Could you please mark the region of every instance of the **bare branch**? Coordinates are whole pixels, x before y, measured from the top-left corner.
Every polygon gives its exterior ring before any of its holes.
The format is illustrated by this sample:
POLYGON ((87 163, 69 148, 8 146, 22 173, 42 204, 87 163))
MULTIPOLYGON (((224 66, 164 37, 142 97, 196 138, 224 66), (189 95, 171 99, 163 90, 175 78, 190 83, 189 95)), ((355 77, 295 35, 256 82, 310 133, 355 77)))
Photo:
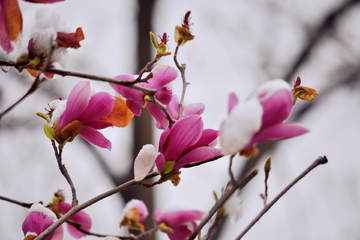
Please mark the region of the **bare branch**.
POLYGON ((324 157, 319 157, 303 172, 292 182, 277 196, 267 205, 264 208, 258 215, 246 228, 236 239, 236 240, 240 240, 254 225, 276 202, 292 187, 300 180, 312 170, 316 167, 322 164, 324 164, 328 162, 326 156, 322 156, 324 157))

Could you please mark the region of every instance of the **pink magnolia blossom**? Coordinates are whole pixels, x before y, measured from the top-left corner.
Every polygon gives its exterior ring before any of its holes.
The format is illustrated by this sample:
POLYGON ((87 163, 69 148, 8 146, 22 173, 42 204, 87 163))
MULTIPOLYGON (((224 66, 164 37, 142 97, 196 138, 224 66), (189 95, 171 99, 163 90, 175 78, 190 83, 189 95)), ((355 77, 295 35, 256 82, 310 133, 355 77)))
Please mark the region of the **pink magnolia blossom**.
POLYGON ((170 240, 186 240, 193 232, 197 226, 195 220, 202 220, 206 215, 206 213, 200 211, 194 210, 187 210, 175 211, 171 212, 158 209, 153 212, 153 217, 156 221, 158 225, 160 230, 168 234, 170 240))
MULTIPOLYGON (((221 154, 221 150, 215 148, 218 131, 211 129, 207 129, 203 130, 203 121, 199 115, 193 115, 177 120, 172 127, 164 130, 160 137, 158 153, 151 144, 144 146, 135 160, 134 167, 135 181, 141 181, 150 170, 155 161, 158 170, 162 176, 169 174, 171 172, 176 173, 182 167, 190 163, 198 162, 213 158, 221 154)), ((173 178, 170 178, 175 186, 179 183, 178 175, 173 178)))
MULTIPOLYGON (((172 96, 172 92, 170 84, 178 76, 178 72, 173 68, 165 65, 161 65, 154 68, 151 72, 153 76, 147 83, 143 82, 135 84, 147 88, 158 90, 154 97, 161 103, 167 105, 171 100, 172 96)), ((141 108, 146 106, 147 109, 154 118, 158 121, 164 121, 163 117, 162 110, 152 103, 145 101, 146 94, 138 90, 128 88, 128 87, 110 83, 110 86, 117 92, 127 99, 126 101, 127 105, 130 109, 135 115, 140 116, 141 114, 141 108)), ((114 78, 126 81, 134 81, 135 77, 132 75, 121 75, 114 78)))
MULTIPOLYGON (((200 115, 204 112, 206 106, 202 103, 192 103, 190 104, 184 104, 184 106, 182 110, 182 118, 191 115, 195 114, 200 115)), ((171 117, 176 120, 179 120, 179 100, 176 94, 173 94, 172 98, 170 102, 166 107, 171 117)), ((163 111, 159 111, 155 122, 155 126, 160 129, 165 129, 168 127, 169 123, 167 118, 164 112, 163 111)))
MULTIPOLYGON (((12 43, 18 40, 22 32, 22 15, 20 10, 19 5, 17 0, 0 0, 0 47, 8 54, 14 50, 12 43)), ((39 3, 52 3, 59 2, 65 0, 24 0, 28 2, 39 3)))
MULTIPOLYGON (((68 218, 73 221, 81 224, 81 228, 87 231, 91 230, 91 224, 92 226, 91 218, 83 211, 81 211, 68 218)), ((53 207, 50 207, 54 212, 55 208, 57 210, 63 215, 67 213, 72 207, 71 205, 62 201, 61 200, 58 204, 53 207)), ((78 230, 73 226, 69 224, 66 224, 67 229, 71 236, 77 239, 78 239, 87 235, 86 234, 78 230)))
POLYGON ((120 224, 120 228, 121 226, 125 226, 129 229, 132 229, 139 230, 143 232, 145 229, 141 222, 145 221, 148 215, 148 210, 146 206, 143 201, 135 199, 133 199, 127 203, 123 211, 124 212, 124 216, 120 224))
POLYGON ((294 123, 283 123, 288 117, 292 109, 293 103, 291 88, 289 84, 279 78, 265 83, 257 90, 253 93, 243 102, 239 103, 235 94, 231 94, 229 100, 229 117, 222 123, 219 134, 220 140, 220 144, 224 154, 234 154, 241 151, 245 151, 251 149, 257 143, 272 140, 279 140, 294 137, 308 132, 308 130, 294 123))
POLYGON ((71 142, 78 133, 87 141, 94 145, 111 150, 111 142, 97 130, 112 126, 114 125, 101 119, 111 114, 114 104, 115 98, 108 93, 104 92, 99 92, 91 95, 90 83, 87 81, 78 83, 72 90, 67 101, 61 101, 57 100, 49 106, 58 105, 53 114, 51 121, 54 125, 53 128, 55 137, 60 138, 60 140, 65 140, 71 137, 71 142))
MULTIPOLYGON (((35 236, 37 236, 45 230, 54 223, 57 219, 56 215, 50 210, 40 204, 33 204, 30 209, 28 214, 22 225, 22 229, 25 236, 26 237, 30 235, 35 236)), ((44 240, 61 240, 63 236, 63 233, 62 226, 61 226, 44 238, 44 240)))
POLYGON ((177 171, 182 167, 190 163, 197 162, 213 158, 221 154, 221 150, 214 148, 218 134, 218 131, 211 129, 207 129, 203 130, 203 121, 199 115, 191 115, 177 121, 172 127, 167 129, 161 134, 159 142, 159 151, 160 153, 157 157, 155 163, 160 173, 168 173, 171 171, 177 171))

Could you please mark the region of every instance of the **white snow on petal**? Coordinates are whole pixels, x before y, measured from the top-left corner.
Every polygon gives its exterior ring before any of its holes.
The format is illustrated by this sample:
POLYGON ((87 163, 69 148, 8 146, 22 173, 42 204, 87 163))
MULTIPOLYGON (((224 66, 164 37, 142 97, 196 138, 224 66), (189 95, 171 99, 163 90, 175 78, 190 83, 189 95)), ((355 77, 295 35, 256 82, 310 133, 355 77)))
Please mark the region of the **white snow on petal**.
POLYGON ((134 180, 136 181, 140 181, 146 177, 146 176, 150 171, 157 157, 160 153, 156 151, 155 147, 150 144, 148 144, 143 146, 135 160, 134 165, 134 180))
POLYGON ((47 216, 51 218, 54 222, 55 220, 56 222, 57 218, 54 212, 53 212, 49 209, 45 207, 41 204, 37 203, 34 203, 29 210, 29 213, 34 212, 38 212, 42 213, 47 216))
POLYGON ((291 87, 285 80, 279 79, 273 79, 275 80, 271 80, 264 83, 254 92, 250 95, 248 99, 258 98, 260 102, 263 102, 264 101, 270 97, 275 93, 278 91, 283 90, 283 89, 291 91, 291 87))
POLYGON ((219 135, 219 140, 221 148, 224 154, 235 154, 243 149, 249 142, 255 133, 260 129, 261 125, 263 110, 262 106, 256 98, 242 103, 237 104, 232 110, 229 116, 222 124, 220 128, 219 135))
POLYGON ((51 126, 53 126, 54 123, 59 120, 61 116, 64 112, 66 108, 66 106, 67 100, 61 100, 57 99, 49 103, 49 107, 52 109, 55 109, 52 114, 52 116, 51 120, 49 124, 51 126))

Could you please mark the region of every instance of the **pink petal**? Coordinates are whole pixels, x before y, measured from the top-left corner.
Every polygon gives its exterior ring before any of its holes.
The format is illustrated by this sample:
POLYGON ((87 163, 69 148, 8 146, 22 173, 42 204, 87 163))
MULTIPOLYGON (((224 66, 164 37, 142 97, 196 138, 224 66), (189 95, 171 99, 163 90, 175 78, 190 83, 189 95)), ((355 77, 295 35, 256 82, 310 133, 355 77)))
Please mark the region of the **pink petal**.
POLYGON ((194 210, 170 212, 166 213, 162 213, 161 210, 157 209, 158 210, 155 210, 153 214, 153 218, 157 221, 158 224, 165 222, 168 226, 173 227, 179 226, 189 222, 191 222, 195 220, 202 220, 206 214, 206 213, 200 211, 194 210))
POLYGON ((149 84, 146 85, 146 87, 159 90, 169 83, 176 79, 178 75, 178 71, 176 70, 172 67, 165 65, 161 65, 156 67, 151 71, 153 74, 153 79, 152 77, 149 81, 149 84))
POLYGON ((186 240, 187 238, 193 231, 190 231, 188 225, 191 225, 192 229, 195 229, 197 225, 196 224, 195 222, 190 222, 186 225, 183 225, 171 228, 175 231, 174 232, 172 235, 172 233, 166 232, 168 235, 170 240, 186 240))
POLYGON ((62 240, 63 238, 63 228, 61 224, 54 232, 54 235, 52 239, 50 240, 62 240))
POLYGON ((168 105, 166 106, 169 113, 172 117, 173 118, 176 120, 178 120, 179 112, 179 101, 177 95, 173 94, 172 99, 168 105))
MULTIPOLYGON (((81 226, 84 230, 89 231, 91 227, 91 219, 85 212, 81 211, 68 218, 71 220, 78 223, 81 223, 81 226)), ((78 239, 79 238, 87 235, 79 231, 74 227, 71 225, 67 224, 67 228, 69 232, 73 237, 78 239)), ((63 215, 64 214, 65 214, 72 208, 70 204, 63 202, 59 202, 57 205, 57 207, 63 215)))
POLYGON ((99 92, 93 95, 92 95, 88 105, 86 109, 79 118, 78 120, 84 123, 85 124, 89 121, 96 120, 106 116, 110 113, 112 109, 114 104, 115 98, 108 93, 104 92, 99 92))
MULTIPOLYGON (((128 100, 130 100, 139 104, 143 102, 144 101, 143 99, 145 94, 142 92, 137 90, 131 89, 127 87, 121 85, 110 83, 110 85, 114 90, 120 94, 125 98, 128 100)), ((135 77, 132 75, 121 75, 114 78, 125 81, 131 81, 135 80, 135 77)), ((136 85, 140 85, 142 84, 138 84, 136 85)))
POLYGON ((169 122, 165 114, 159 107, 152 103, 148 103, 146 108, 149 112, 154 118, 156 122, 155 123, 156 127, 160 129, 164 129, 168 128, 169 124, 169 122))
POLYGON ((178 160, 175 164, 173 170, 176 171, 178 170, 184 166, 190 163, 199 162, 213 158, 220 155, 223 152, 219 149, 208 147, 198 147, 189 152, 178 160))
POLYGON ((238 104, 238 99, 236 95, 234 94, 236 93, 231 93, 229 96, 229 102, 228 109, 228 113, 229 115, 232 110, 234 106, 238 104))
POLYGON ((205 108, 205 105, 202 103, 195 103, 191 104, 183 108, 183 117, 195 114, 200 115, 204 112, 205 108))
POLYGON ((163 170, 164 163, 165 165, 166 160, 163 154, 161 152, 156 159, 155 162, 157 168, 160 173, 161 173, 165 170, 163 170))
POLYGON ((279 140, 293 137, 301 135, 308 132, 309 130, 294 123, 281 123, 274 126, 272 126, 267 129, 265 129, 256 134, 249 144, 245 149, 249 148, 255 144, 261 142, 273 140, 279 140))
POLYGON ((286 90, 280 90, 275 93, 265 100, 266 101, 261 102, 263 109, 262 124, 261 129, 265 129, 270 126, 283 122, 289 115, 291 111, 293 104, 292 95, 290 91, 286 90))
POLYGON ((150 144, 148 144, 143 146, 139 153, 134 162, 134 179, 135 181, 139 181, 143 180, 150 171, 156 159, 160 153, 156 151, 154 146, 150 144))
POLYGON ((68 123, 79 118, 81 115, 86 109, 89 103, 90 99, 90 82, 86 81, 85 82, 81 82, 75 85, 70 94, 66 104, 66 108, 63 114, 60 119, 59 129, 60 127, 60 129, 66 125, 68 123))
POLYGON ((136 115, 139 116, 141 115, 141 110, 143 103, 138 103, 131 100, 126 100, 127 107, 136 115))
MULTIPOLYGON (((70 220, 80 223, 81 223, 81 228, 87 231, 88 231, 91 229, 92 221, 91 223, 91 218, 85 212, 81 211, 70 217, 70 220)), ((77 239, 82 237, 86 236, 86 234, 79 231, 73 226, 69 224, 67 224, 67 229, 71 236, 72 236, 77 239)))
POLYGON ((170 133, 171 128, 168 128, 163 131, 164 132, 160 135, 159 144, 159 152, 164 153, 166 148, 167 148, 167 140, 170 133))
POLYGON ((66 0, 23 0, 25 1, 35 3, 54 3, 64 1, 66 0))
POLYGON ((109 127, 110 127, 114 126, 110 123, 100 120, 92 120, 94 121, 90 121, 86 122, 86 126, 87 126, 97 129, 103 129, 109 127))
POLYGON ((196 148, 194 147, 206 146, 213 142, 218 136, 218 132, 217 130, 209 129, 204 129, 200 138, 197 143, 192 147, 196 148))
POLYGON ((170 133, 168 137, 168 144, 164 154, 166 161, 172 161, 176 162, 182 153, 189 147, 193 145, 200 139, 203 126, 203 122, 200 116, 196 115, 194 115, 178 120, 171 128, 170 133))
POLYGON ((85 125, 83 128, 82 132, 80 134, 85 140, 94 145, 103 148, 107 148, 105 149, 111 150, 111 142, 103 136, 100 132, 93 128, 85 125))
POLYGON ((155 97, 157 100, 163 104, 168 105, 172 98, 172 91, 171 89, 167 87, 164 87, 162 88, 156 92, 155 97))
MULTIPOLYGON (((3 14, 0 14, 0 45, 3 50, 8 54, 13 51, 13 48, 8 37, 8 35, 6 29, 5 21, 4 16, 3 14)), ((0 4, 0 13, 3 13, 3 6, 4 5, 0 4)))

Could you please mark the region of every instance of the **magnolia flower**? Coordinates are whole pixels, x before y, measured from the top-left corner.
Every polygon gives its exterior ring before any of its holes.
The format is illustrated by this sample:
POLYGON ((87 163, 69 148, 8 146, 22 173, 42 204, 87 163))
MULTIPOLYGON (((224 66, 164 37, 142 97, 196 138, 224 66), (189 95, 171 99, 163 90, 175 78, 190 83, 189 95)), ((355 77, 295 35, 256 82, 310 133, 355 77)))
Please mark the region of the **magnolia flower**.
MULTIPOLYGON (((75 32, 71 32, 60 19, 60 15, 52 12, 45 8, 41 8, 37 10, 35 17, 35 21, 32 28, 31 37, 28 43, 28 54, 21 54, 17 59, 17 65, 24 65, 42 68, 48 63, 50 67, 57 68, 63 68, 65 65, 67 57, 67 48, 72 48, 76 49, 80 47, 80 41, 84 40, 84 35, 81 28, 77 28, 75 32)), ((40 73, 38 70, 28 69, 28 72, 35 77, 40 73)), ((52 78, 54 74, 45 72, 44 73, 47 77, 52 78)))
POLYGON ((277 79, 265 83, 242 103, 238 103, 238 100, 235 94, 230 94, 229 107, 229 117, 221 125, 219 134, 220 140, 220 144, 224 154, 235 154, 238 152, 242 152, 246 155, 247 150, 250 154, 253 154, 254 144, 270 140, 278 140, 297 136, 308 132, 308 130, 294 123, 284 123, 291 111, 293 104, 291 89, 290 85, 281 79, 277 79))
POLYGON ((179 211, 167 209, 162 210, 158 209, 153 212, 153 217, 156 221, 160 230, 161 231, 167 233, 170 239, 171 240, 183 240, 187 239, 187 237, 193 233, 197 226, 195 220, 202 220, 206 217, 206 213, 200 211, 194 210, 181 210, 179 211))
MULTIPOLYGON (((91 230, 91 224, 92 226, 91 218, 84 211, 80 211, 68 219, 75 222, 81 224, 81 228, 87 231, 91 230)), ((51 210, 59 214, 61 213, 63 215, 67 213, 72 207, 70 204, 64 202, 64 201, 60 200, 55 206, 49 207, 51 210)), ((71 236, 77 239, 78 239, 87 235, 86 234, 78 230, 73 226, 69 224, 66 224, 67 229, 71 236)))
POLYGON ((181 179, 177 176, 181 173, 178 170, 189 163, 198 162, 216 157, 221 154, 221 150, 213 147, 215 147, 218 134, 216 130, 208 129, 203 130, 203 122, 200 116, 196 115, 192 115, 179 120, 170 128, 168 128, 161 134, 159 142, 159 150, 157 154, 154 148, 149 148, 137 157, 135 161, 135 165, 138 164, 137 161, 147 161, 148 166, 155 161, 158 170, 162 176, 163 181, 171 179, 175 187, 181 179))
MULTIPOLYGON (((37 236, 45 230, 54 223, 57 219, 56 215, 52 211, 40 204, 37 203, 32 205, 27 216, 22 225, 22 229, 26 240, 35 238, 37 236)), ((63 236, 63 231, 61 226, 44 238, 44 240, 61 240, 63 236)))
MULTIPOLYGON (((183 108, 182 109, 182 118, 191 115, 195 114, 200 115, 204 112, 206 106, 202 103, 192 103, 190 104, 184 104, 183 108)), ((173 94, 172 99, 168 105, 166 107, 170 115, 173 119, 178 120, 179 118, 179 100, 176 94, 173 94)), ((155 126, 160 129, 165 129, 167 128, 169 124, 168 119, 163 111, 162 111, 158 113, 157 121, 156 119, 155 124, 155 126)))
MULTIPOLYGON (((22 15, 20 10, 19 5, 17 0, 1 0, 0 3, 0 47, 8 54, 14 50, 12 44, 17 41, 20 36, 22 32, 22 15)), ((65 0, 24 0, 28 2, 39 3, 53 3, 65 0)))
POLYGON ((100 133, 98 129, 115 126, 120 127, 124 127, 128 125, 133 116, 130 110, 125 106, 125 102, 121 98, 116 98, 105 92, 99 92, 91 95, 90 83, 87 81, 78 83, 72 90, 67 101, 56 100, 48 105, 52 108, 50 125, 52 128, 54 137, 59 143, 70 142, 79 134, 87 141, 94 145, 111 150, 111 142, 100 133))
POLYGON ((148 215, 148 211, 146 206, 143 201, 135 199, 133 199, 127 203, 123 211, 124 212, 124 216, 120 224, 120 228, 121 226, 125 226, 129 229, 132 229, 139 230, 143 232, 145 231, 145 227, 140 223, 144 221, 148 215))
MULTIPOLYGON (((178 72, 173 68, 169 66, 162 65, 154 68, 151 72, 153 76, 147 83, 143 82, 137 83, 135 84, 141 86, 148 88, 157 90, 155 97, 159 102, 166 105, 170 102, 172 97, 172 93, 171 86, 168 84, 175 80, 178 74, 178 72)), ((146 101, 147 95, 139 90, 131 89, 127 87, 115 84, 110 83, 110 86, 117 92, 127 99, 126 104, 135 115, 140 116, 142 107, 146 107, 152 116, 158 121, 164 121, 162 117, 162 110, 154 104, 146 101)), ((114 78, 126 81, 134 81, 135 77, 132 75, 121 75, 114 78)))

